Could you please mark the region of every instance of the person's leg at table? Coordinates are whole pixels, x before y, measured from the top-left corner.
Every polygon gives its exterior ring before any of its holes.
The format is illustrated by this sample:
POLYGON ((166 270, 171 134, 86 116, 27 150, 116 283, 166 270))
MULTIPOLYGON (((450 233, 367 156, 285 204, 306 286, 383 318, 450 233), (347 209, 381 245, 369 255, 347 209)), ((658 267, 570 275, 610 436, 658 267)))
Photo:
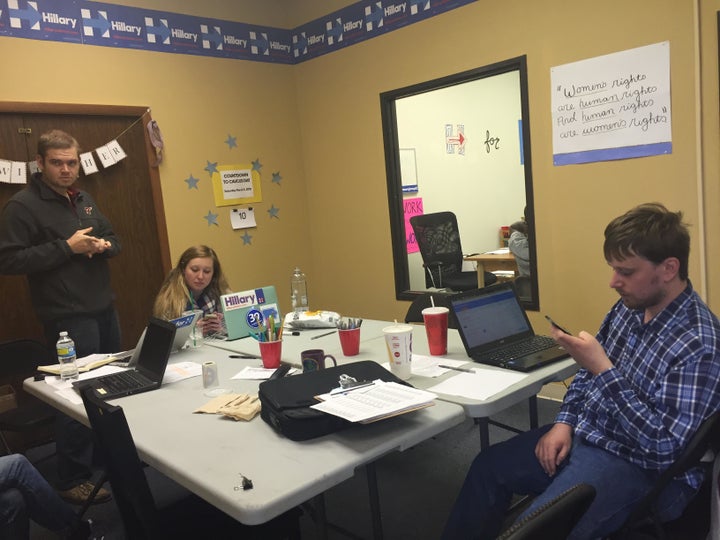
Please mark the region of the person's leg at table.
POLYGON ((3 538, 28 538, 29 524, 30 519, 49 530, 69 535, 78 530, 89 533, 88 524, 80 524, 80 520, 70 506, 63 501, 45 479, 25 457, 19 454, 0 457, 0 529, 3 538))
POLYGON ((552 426, 548 425, 516 436, 509 440, 489 447, 480 452, 473 462, 449 517, 442 538, 446 540, 477 539, 495 539, 499 533, 513 494, 537 494, 546 489, 551 480, 543 470, 535 456, 534 450, 538 440, 552 426))
MULTIPOLYGON (((654 484, 658 474, 643 469, 623 459, 575 438, 572 450, 566 461, 565 465, 558 473, 544 492, 538 496, 518 519, 518 521, 574 486, 581 483, 592 485, 596 491, 595 498, 568 538, 573 540, 599 538, 603 537, 619 529, 627 518, 633 508, 654 484)), ((694 493, 691 487, 681 482, 676 482, 670 485, 662 500, 672 501, 663 506, 663 514, 670 518, 677 517, 694 493)))
MULTIPOLYGON (((55 427, 56 448, 58 457, 58 488, 62 497, 72 503, 81 504, 88 496, 93 487, 89 480, 92 474, 93 445, 91 431, 85 426, 63 414, 58 412, 55 427)), ((77 358, 103 352, 117 352, 119 348, 119 332, 114 308, 111 308, 112 313, 95 316, 76 316, 54 321, 45 325, 46 340, 53 345, 60 331, 66 331, 75 343, 77 358), (112 343, 106 344, 102 343, 103 337, 112 343)), ((110 493, 102 488, 95 497, 95 502, 104 502, 110 498, 110 493)))
POLYGON ((29 518, 23 497, 20 491, 14 488, 0 490, 0 538, 7 540, 26 540, 29 536, 29 518))
POLYGON ((98 315, 96 319, 98 324, 99 342, 98 353, 115 353, 121 351, 122 346, 121 333, 117 311, 114 306, 110 306, 108 309, 98 315))

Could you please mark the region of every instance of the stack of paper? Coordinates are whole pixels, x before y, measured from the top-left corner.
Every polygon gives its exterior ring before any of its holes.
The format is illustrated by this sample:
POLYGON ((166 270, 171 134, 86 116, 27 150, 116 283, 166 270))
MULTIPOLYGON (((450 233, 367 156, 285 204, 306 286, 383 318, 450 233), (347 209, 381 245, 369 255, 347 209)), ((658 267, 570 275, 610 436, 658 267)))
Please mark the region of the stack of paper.
POLYGON ((339 393, 325 394, 317 397, 321 402, 310 407, 343 418, 352 422, 368 423, 434 405, 435 394, 397 383, 377 380, 370 384, 339 393))
MULTIPOLYGON (((118 356, 124 353, 118 353, 117 355, 99 354, 92 354, 76 360, 78 372, 86 372, 110 363, 118 359, 118 356)), ((37 370, 56 375, 60 375, 61 365, 59 364, 38 366, 37 370)))

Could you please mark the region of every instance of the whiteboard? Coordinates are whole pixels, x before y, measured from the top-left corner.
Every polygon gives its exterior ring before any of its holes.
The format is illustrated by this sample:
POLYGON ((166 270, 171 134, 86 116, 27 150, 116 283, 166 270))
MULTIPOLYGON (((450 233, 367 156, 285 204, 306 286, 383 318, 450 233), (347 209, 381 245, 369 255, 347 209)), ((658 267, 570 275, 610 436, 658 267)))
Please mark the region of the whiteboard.
POLYGON ((418 192, 418 182, 417 175, 416 154, 414 148, 400 148, 399 151, 400 164, 401 180, 402 189, 403 193, 414 192, 418 192))

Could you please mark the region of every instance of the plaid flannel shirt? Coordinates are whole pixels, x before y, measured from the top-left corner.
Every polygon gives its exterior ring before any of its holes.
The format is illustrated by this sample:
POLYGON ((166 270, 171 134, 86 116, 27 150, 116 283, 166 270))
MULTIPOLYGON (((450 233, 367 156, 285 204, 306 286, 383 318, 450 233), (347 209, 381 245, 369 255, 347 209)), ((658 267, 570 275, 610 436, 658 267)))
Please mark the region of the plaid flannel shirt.
MULTIPOLYGON (((575 433, 591 444, 649 470, 662 471, 674 461, 705 418, 720 408, 720 322, 688 284, 687 288, 668 307, 647 323, 643 323, 643 310, 630 310, 619 300, 607 315, 597 335, 614 367, 596 376, 584 369, 579 371, 569 389, 556 420, 573 426, 575 433)), ((694 470, 685 474, 681 479, 696 489, 702 481, 702 471, 694 470)))

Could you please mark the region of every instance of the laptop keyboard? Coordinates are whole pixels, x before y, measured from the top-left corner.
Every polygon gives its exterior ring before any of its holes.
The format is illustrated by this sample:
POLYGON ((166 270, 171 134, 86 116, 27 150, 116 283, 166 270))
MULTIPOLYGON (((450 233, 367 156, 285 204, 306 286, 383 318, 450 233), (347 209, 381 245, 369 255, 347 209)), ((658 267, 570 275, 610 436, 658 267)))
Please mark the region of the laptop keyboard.
POLYGON ((120 372, 104 377, 100 378, 99 381, 110 393, 120 392, 147 385, 152 383, 152 381, 135 370, 127 370, 129 371, 120 372))
POLYGON ((517 343, 504 346, 500 349, 486 353, 482 355, 482 360, 495 364, 499 364, 510 359, 522 357, 541 351, 552 348, 557 346, 557 343, 549 336, 536 335, 531 338, 517 343))

